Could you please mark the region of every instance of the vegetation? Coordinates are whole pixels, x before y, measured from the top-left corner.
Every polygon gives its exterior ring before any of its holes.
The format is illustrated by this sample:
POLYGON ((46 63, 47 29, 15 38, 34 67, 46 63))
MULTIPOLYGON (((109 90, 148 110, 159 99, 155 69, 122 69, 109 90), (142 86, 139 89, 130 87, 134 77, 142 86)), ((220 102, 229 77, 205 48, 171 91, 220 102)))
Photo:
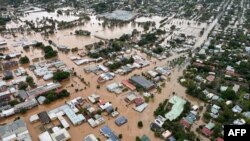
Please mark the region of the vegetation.
POLYGON ((154 33, 145 33, 147 34, 143 34, 140 41, 138 43, 139 46, 142 46, 150 43, 154 43, 157 39, 156 34, 154 33))
POLYGON ((138 128, 142 128, 143 126, 143 122, 142 121, 138 121, 138 125, 137 123, 138 128))
POLYGON ((12 100, 8 102, 9 105, 14 106, 20 103, 16 100, 12 100))
POLYGON ((21 64, 26 64, 30 62, 29 58, 26 56, 22 57, 19 59, 19 61, 21 64))
POLYGON ((31 76, 27 76, 26 81, 30 87, 35 87, 36 85, 33 78, 31 76))
POLYGON ((26 90, 28 86, 29 85, 25 82, 20 82, 18 85, 18 89, 21 90, 26 90))
POLYGON ((132 56, 128 59, 126 58, 125 58, 118 62, 114 62, 114 63, 108 65, 107 67, 108 67, 110 71, 114 71, 118 69, 122 66, 124 66, 128 64, 133 64, 134 62, 134 60, 132 56))
POLYGON ((62 71, 58 71, 54 73, 53 76, 53 80, 58 81, 59 81, 59 82, 69 78, 70 77, 70 73, 68 72, 62 71))
POLYGON ((86 30, 83 30, 79 29, 81 30, 77 30, 76 29, 75 34, 78 35, 88 36, 92 33, 86 30))
POLYGON ((48 104, 58 99, 62 99, 63 98, 71 96, 70 95, 70 93, 66 90, 65 89, 61 91, 62 92, 57 93, 54 91, 50 91, 46 93, 45 93, 42 95, 46 97, 45 104, 48 104))
POLYGON ((57 51, 53 50, 54 49, 50 46, 44 46, 43 43, 39 43, 41 42, 37 43, 38 44, 34 45, 34 47, 41 48, 44 52, 45 54, 44 55, 45 59, 49 59, 57 56, 57 51))

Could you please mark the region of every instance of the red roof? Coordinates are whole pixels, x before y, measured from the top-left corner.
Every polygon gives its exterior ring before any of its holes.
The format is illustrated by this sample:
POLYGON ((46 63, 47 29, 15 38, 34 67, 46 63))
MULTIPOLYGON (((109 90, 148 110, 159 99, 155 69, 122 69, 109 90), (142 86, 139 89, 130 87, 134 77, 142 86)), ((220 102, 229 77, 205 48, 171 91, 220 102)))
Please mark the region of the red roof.
POLYGON ((219 137, 214 140, 216 141, 224 141, 224 139, 219 137))
POLYGON ((127 80, 123 80, 122 83, 123 85, 127 87, 131 90, 132 90, 132 91, 136 89, 137 88, 133 85, 127 80))
POLYGON ((139 106, 144 103, 144 100, 141 98, 136 98, 134 101, 134 102, 136 105, 136 107, 139 106))
POLYGON ((210 75, 206 77, 207 80, 211 82, 214 81, 215 77, 216 76, 210 75))
POLYGON ((210 137, 212 134, 214 132, 205 127, 203 127, 202 132, 205 136, 210 137))
POLYGON ((182 124, 185 128, 189 128, 190 126, 190 124, 188 123, 189 122, 184 119, 183 118, 180 122, 180 124, 182 124))

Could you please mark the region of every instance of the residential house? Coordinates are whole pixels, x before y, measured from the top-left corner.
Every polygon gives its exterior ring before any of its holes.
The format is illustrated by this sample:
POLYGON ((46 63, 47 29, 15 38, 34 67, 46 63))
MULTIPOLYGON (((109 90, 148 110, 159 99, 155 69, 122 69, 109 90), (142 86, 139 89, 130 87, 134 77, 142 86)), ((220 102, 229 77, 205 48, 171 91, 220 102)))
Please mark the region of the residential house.
POLYGON ((13 123, 8 123, 4 125, 0 126, 0 140, 4 141, 17 140, 22 141, 20 140, 25 141, 32 141, 32 140, 26 125, 24 121, 25 120, 19 119, 12 122, 13 123))

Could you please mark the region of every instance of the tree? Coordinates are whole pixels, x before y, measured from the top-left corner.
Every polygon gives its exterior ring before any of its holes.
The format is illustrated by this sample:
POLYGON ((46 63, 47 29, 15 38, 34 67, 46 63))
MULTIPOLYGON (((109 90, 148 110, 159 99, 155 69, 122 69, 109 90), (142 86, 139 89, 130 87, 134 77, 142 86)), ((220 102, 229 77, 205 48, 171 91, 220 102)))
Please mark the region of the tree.
POLYGON ((138 128, 142 128, 143 126, 143 122, 142 121, 138 121, 138 125, 137 123, 138 128))
POLYGON ((223 99, 230 100, 235 100, 239 98, 238 95, 236 95, 234 91, 230 89, 225 90, 227 91, 222 92, 221 96, 223 99))
POLYGON ((59 71, 55 72, 53 76, 53 80, 60 81, 64 80, 69 78, 70 74, 69 72, 62 71, 59 71))
POLYGON ((34 87, 36 85, 33 78, 31 76, 27 76, 26 81, 30 87, 34 87))
POLYGON ((141 141, 140 137, 136 136, 136 141, 141 141))
POLYGON ((119 139, 122 139, 123 136, 121 135, 123 134, 119 134, 118 138, 119 136, 119 139))
POLYGON ((176 29, 176 26, 174 25, 173 24, 170 28, 172 31, 176 29))
POLYGON ((29 85, 25 82, 20 82, 18 85, 18 89, 21 90, 26 90, 28 86, 29 85))
POLYGON ((12 100, 7 103, 12 106, 19 104, 17 103, 20 103, 16 100, 12 100))
POLYGON ((26 64, 30 62, 29 58, 26 56, 22 57, 19 59, 19 61, 21 64, 26 64))

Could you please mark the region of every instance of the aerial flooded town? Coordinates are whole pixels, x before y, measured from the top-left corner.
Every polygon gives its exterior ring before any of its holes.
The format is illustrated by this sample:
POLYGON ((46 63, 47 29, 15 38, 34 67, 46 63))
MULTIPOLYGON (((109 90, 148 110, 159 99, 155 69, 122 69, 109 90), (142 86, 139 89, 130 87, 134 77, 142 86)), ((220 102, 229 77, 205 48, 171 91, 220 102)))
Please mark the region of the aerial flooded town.
POLYGON ((147 141, 224 141, 225 137, 224 129, 225 125, 245 125, 250 124, 250 0, 244 0, 0 0, 0 134, 0 141, 147 141))

